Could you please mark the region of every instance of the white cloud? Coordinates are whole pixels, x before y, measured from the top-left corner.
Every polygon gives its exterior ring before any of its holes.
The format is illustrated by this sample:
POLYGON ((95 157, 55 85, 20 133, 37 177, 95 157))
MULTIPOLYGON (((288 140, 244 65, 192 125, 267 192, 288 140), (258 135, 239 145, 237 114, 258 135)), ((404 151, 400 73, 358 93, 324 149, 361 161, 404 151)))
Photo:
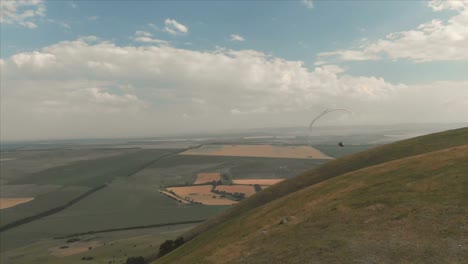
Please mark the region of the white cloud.
POLYGON ((468 60, 468 1, 432 1, 427 4, 435 11, 448 10, 453 10, 457 13, 446 21, 435 19, 420 25, 416 29, 392 33, 388 34, 385 38, 372 42, 365 43, 358 48, 349 50, 342 50, 320 53, 319 57, 335 56, 343 60, 377 60, 386 58, 393 59, 408 59, 417 62, 440 61, 451 61, 468 60))
POLYGON ((87 18, 89 21, 95 21, 99 19, 99 16, 91 16, 87 18))
POLYGON ((148 26, 155 30, 159 31, 160 30, 158 26, 152 23, 149 23, 148 26))
POLYGON ((165 26, 164 31, 165 31, 173 35, 182 34, 188 33, 188 28, 184 25, 180 23, 173 19, 171 19, 169 18, 165 20, 165 26))
POLYGON ((147 43, 158 44, 165 45, 169 45, 169 42, 164 40, 156 39, 152 38, 153 35, 150 33, 145 31, 141 31, 139 30, 135 32, 135 36, 133 40, 136 42, 147 43))
POLYGON ((233 34, 231 35, 230 36, 230 40, 233 41, 237 41, 241 42, 245 41, 245 38, 237 34, 233 34))
POLYGON ((312 9, 314 6, 313 0, 303 0, 301 1, 304 6, 310 9, 312 9))
POLYGON ((135 32, 135 35, 139 37, 151 37, 154 36, 150 33, 145 31, 141 31, 139 30, 135 32))
POLYGON ((149 43, 165 45, 169 45, 169 42, 164 40, 156 39, 154 39, 150 37, 136 37, 135 36, 134 41, 144 43, 149 43))
POLYGON ((97 41, 100 39, 96 36, 91 35, 87 36, 82 36, 78 38, 78 41, 86 42, 88 43, 92 43, 97 41))
POLYGON ((53 24, 59 25, 60 26, 66 29, 71 29, 71 26, 67 23, 62 21, 58 21, 53 19, 47 19, 47 21, 53 24))
POLYGON ((45 17, 46 8, 42 0, 22 0, 20 1, 0 1, 0 23, 13 24, 17 24, 29 28, 33 29, 37 27, 36 21, 38 17, 45 17))
POLYGON ((255 127, 296 122, 295 125, 309 121, 310 115, 334 105, 349 108, 356 112, 360 122, 371 123, 385 120, 389 122, 432 121, 459 121, 468 115, 467 102, 468 82, 444 82, 422 85, 408 85, 391 83, 377 77, 351 76, 346 70, 335 65, 321 65, 310 71, 301 61, 290 61, 252 50, 232 50, 219 48, 213 51, 196 51, 163 45, 133 46, 120 46, 108 41, 93 42, 82 38, 74 41, 66 41, 45 47, 39 51, 18 53, 1 61, 2 96, 1 101, 1 136, 6 139, 14 139, 38 137, 79 137, 149 135, 206 127, 213 129, 236 127, 255 127), (184 114, 191 114, 189 119, 183 119, 184 114))

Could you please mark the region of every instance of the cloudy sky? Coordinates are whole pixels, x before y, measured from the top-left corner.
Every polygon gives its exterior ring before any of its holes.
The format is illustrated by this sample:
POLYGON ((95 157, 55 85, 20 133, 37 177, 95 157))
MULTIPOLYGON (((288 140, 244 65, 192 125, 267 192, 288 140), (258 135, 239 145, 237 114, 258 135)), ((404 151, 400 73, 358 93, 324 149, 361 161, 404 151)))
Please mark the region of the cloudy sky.
POLYGON ((1 131, 1 140, 108 137, 155 136, 165 134, 243 128, 290 126, 306 126, 310 118, 329 107, 351 108, 353 115, 334 115, 322 124, 391 124, 420 122, 465 122, 468 118, 468 2, 458 1, 236 1, 172 1, 79 1, 3 0, 1 4, 1 131))

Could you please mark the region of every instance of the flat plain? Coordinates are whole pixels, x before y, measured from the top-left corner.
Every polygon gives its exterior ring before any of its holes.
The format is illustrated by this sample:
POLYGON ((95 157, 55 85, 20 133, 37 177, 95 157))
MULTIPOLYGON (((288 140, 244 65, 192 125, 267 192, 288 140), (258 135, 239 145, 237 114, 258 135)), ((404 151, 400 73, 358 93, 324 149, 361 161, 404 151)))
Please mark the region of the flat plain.
MULTIPOLYGON (((151 143, 102 145, 77 147, 55 145, 48 149, 25 149, 2 152, 0 198, 35 198, 28 202, 0 210, 1 226, 59 207, 99 186, 105 186, 62 210, 0 233, 0 252, 5 263, 83 263, 81 257, 93 256, 93 260, 86 263, 107 263, 111 261, 125 262, 128 256, 156 254, 158 245, 165 239, 173 238, 181 232, 177 228, 191 226, 177 224, 182 222, 204 220, 227 209, 231 204, 238 203, 211 192, 212 186, 203 187, 204 195, 196 197, 201 204, 188 204, 168 197, 159 191, 172 186, 179 187, 207 181, 220 180, 225 184, 236 180, 249 179, 274 179, 274 183, 281 179, 289 178, 324 163, 325 159, 278 157, 285 153, 272 157, 178 155, 185 150, 177 147, 194 147, 194 143, 158 143, 157 147, 151 143), (69 237, 75 234, 82 243, 67 244, 65 239, 53 239, 59 237, 69 237), (160 224, 165 227, 140 229, 138 228, 160 224), (98 232, 110 229, 115 231, 103 233, 98 232), (131 230, 118 231, 127 228, 131 230)), ((249 185, 218 186, 219 191, 244 193, 249 196, 255 193, 254 187, 249 185)), ((274 184, 270 180, 260 185, 274 184)), ((190 195, 193 191, 187 189, 185 193, 190 195)))

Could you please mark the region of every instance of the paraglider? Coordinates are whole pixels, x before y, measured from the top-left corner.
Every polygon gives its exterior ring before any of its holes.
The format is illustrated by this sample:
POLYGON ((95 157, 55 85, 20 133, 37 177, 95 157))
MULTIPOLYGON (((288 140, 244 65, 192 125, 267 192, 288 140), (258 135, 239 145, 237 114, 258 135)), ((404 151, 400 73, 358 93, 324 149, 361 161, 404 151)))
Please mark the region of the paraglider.
MULTIPOLYGON (((350 113, 353 113, 349 110, 344 108, 339 108, 335 109, 328 109, 324 111, 312 120, 309 126, 309 135, 310 135, 312 131, 312 127, 315 122, 323 116, 331 112, 338 111, 346 111, 350 113)), ((344 147, 343 142, 341 141, 337 144, 341 147, 344 147)))

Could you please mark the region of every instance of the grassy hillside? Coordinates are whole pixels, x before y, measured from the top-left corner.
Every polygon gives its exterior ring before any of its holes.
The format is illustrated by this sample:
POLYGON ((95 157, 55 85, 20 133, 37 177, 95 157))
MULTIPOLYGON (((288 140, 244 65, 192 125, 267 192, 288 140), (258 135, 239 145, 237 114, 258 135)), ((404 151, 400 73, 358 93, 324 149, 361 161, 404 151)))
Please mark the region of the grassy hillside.
MULTIPOLYGON (((261 194, 273 196, 274 192, 262 192, 255 197, 266 204, 256 209, 242 212, 207 231, 155 263, 162 263, 464 263, 468 257, 468 141, 468 129, 460 129, 404 141, 381 147, 329 163, 316 170, 292 180, 276 188, 282 198, 266 203, 268 199, 261 200, 261 194), (341 171, 350 172, 333 178, 334 174, 341 171), (307 184, 311 185, 293 193, 291 191, 307 184), (286 196, 285 187, 289 187, 290 194, 286 196), (288 222, 279 224, 284 218, 288 222)), ((253 199, 248 199, 244 205, 248 203, 253 199)))
POLYGON ((198 234, 202 233, 231 218, 247 212, 252 209, 263 205, 269 202, 304 188, 337 176, 342 174, 378 164, 415 155, 461 145, 468 144, 468 128, 461 128, 405 140, 390 144, 381 146, 362 152, 331 161, 313 170, 301 174, 294 178, 286 180, 259 193, 242 202, 217 216, 196 227, 196 228, 185 234, 186 240, 190 240, 198 234))

